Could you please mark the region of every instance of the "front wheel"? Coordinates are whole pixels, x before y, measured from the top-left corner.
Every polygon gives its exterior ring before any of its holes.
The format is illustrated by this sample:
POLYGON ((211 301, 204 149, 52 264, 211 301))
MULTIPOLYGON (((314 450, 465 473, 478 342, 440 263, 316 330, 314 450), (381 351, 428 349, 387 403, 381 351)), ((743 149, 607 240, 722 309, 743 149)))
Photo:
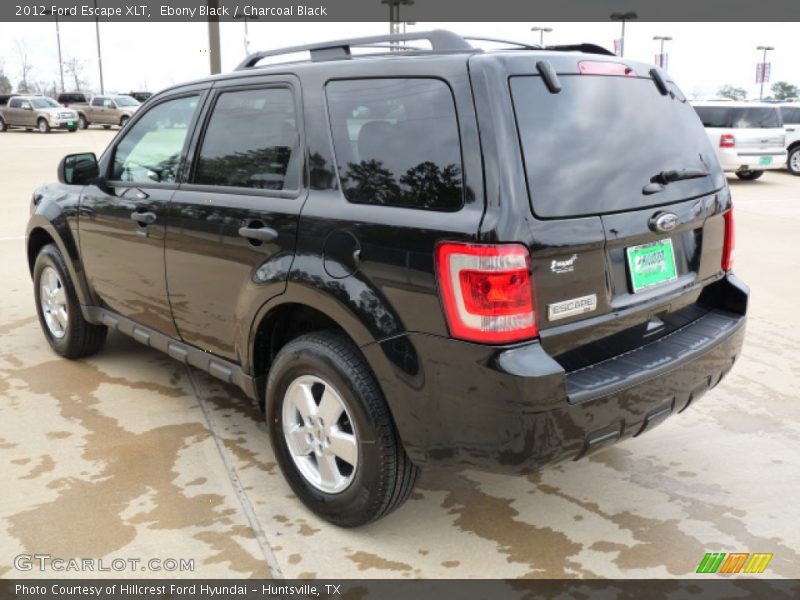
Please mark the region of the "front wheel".
POLYGON ((120 120, 120 125, 119 123, 120 128, 124 128, 128 121, 129 121, 129 117, 127 116, 123 116, 120 120))
POLYGON ((383 517, 403 504, 411 493, 420 471, 406 455, 379 386, 360 352, 346 336, 333 330, 302 335, 286 345, 278 354, 269 373, 266 392, 268 424, 272 447, 281 470, 298 498, 310 509, 323 518, 339 526, 355 527, 383 517))
POLYGON ((788 169, 791 174, 796 176, 800 176, 800 146, 797 146, 790 150, 788 157, 787 162, 788 169))
POLYGON ((40 118, 37 123, 37 127, 39 132, 42 133, 49 133, 50 129, 50 128, 49 124, 47 120, 43 118, 40 118))
POLYGON ((79 128, 84 130, 88 128, 89 124, 89 123, 83 115, 79 115, 78 124, 79 128))
POLYGON ((56 353, 66 358, 81 358, 95 353, 102 348, 107 334, 107 327, 89 323, 84 319, 76 293, 63 257, 55 245, 49 244, 42 248, 36 259, 33 272, 34 290, 37 311, 41 327, 50 345, 56 353))
POLYGON ((736 172, 737 177, 742 180, 755 180, 759 178, 764 174, 764 170, 744 170, 736 172))
POLYGON ((1 117, 0 120, 0 132, 5 132, 7 129, 7 127, 4 120, 1 117))

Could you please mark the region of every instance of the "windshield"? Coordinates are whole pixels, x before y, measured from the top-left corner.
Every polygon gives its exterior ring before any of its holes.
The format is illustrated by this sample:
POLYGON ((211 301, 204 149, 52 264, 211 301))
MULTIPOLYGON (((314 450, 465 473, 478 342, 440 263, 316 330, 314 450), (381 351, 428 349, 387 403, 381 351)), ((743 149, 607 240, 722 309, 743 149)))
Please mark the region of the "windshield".
POLYGON ((39 98, 32 98, 31 101, 32 106, 36 108, 59 108, 60 106, 56 101, 50 98, 44 97, 39 98))
POLYGON ((783 126, 779 109, 775 107, 736 107, 696 106, 695 109, 705 127, 714 128, 779 128, 783 126))
POLYGON ((136 100, 129 96, 117 96, 113 98, 118 107, 127 107, 138 106, 141 104, 136 100))
POLYGON ((662 96, 652 79, 644 78, 577 75, 559 75, 562 88, 561 93, 551 94, 539 76, 512 76, 510 83, 533 211, 538 216, 546 218, 593 215, 655 206, 710 193, 724 185, 724 180, 713 148, 695 113, 677 88, 670 82, 669 87, 674 95, 662 96), (658 193, 647 195, 642 190, 653 177, 664 171, 685 169, 711 172, 711 176, 672 181, 658 193))

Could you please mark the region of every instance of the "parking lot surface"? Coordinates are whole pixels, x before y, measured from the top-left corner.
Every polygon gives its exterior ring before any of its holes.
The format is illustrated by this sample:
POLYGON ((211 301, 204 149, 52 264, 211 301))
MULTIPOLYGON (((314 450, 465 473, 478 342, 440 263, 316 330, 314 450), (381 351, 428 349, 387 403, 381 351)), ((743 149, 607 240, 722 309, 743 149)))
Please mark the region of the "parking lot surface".
POLYGON ((587 460, 562 464, 523 478, 472 472, 425 472, 406 506, 378 523, 355 530, 339 529, 316 518, 294 497, 275 464, 259 411, 238 391, 119 335, 110 335, 104 351, 88 360, 70 362, 53 354, 39 329, 25 254, 24 231, 33 187, 55 179, 57 162, 67 152, 102 150, 116 132, 92 130, 44 135, 19 131, 0 134, 0 487, 0 577, 122 576, 346 578, 377 577, 602 577, 655 578, 693 575, 705 552, 773 552, 767 571, 771 576, 800 578, 800 503, 796 502, 800 455, 800 324, 797 232, 800 228, 800 180, 781 170, 752 183, 730 178, 736 209, 736 273, 753 288, 744 354, 726 380, 691 408, 646 435, 598 453, 587 460), (22 554, 101 559, 194 560, 194 569, 167 573, 139 565, 116 572, 19 571, 13 557, 22 554))

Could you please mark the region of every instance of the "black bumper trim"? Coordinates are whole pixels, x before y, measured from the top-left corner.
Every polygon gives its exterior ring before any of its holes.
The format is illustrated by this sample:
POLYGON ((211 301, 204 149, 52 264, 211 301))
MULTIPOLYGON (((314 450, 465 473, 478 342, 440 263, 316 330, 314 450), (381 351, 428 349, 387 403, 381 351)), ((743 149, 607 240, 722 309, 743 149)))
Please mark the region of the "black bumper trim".
POLYGON ((568 400, 569 404, 580 404, 612 395, 675 369, 701 355, 732 334, 746 321, 744 316, 718 310, 714 310, 682 328, 651 343, 626 353, 569 373, 566 378, 568 400))

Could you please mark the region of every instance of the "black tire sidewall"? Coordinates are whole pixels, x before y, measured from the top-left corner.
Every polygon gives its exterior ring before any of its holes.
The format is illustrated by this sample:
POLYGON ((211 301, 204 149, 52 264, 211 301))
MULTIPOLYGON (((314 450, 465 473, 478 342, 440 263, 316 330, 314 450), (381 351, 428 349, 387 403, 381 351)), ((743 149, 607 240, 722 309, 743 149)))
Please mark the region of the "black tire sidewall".
POLYGON ((797 147, 789 152, 787 159, 787 167, 790 173, 796 176, 800 176, 800 170, 792 170, 791 165, 792 156, 796 154, 800 154, 800 147, 797 147))
POLYGON ((57 248, 52 244, 44 247, 37 257, 33 271, 34 293, 38 318, 43 332, 51 347, 60 355, 65 355, 69 353, 73 338, 77 315, 76 311, 80 310, 69 275, 64 266, 64 262, 57 248), (63 338, 55 338, 50 331, 46 323, 41 309, 40 288, 40 278, 42 272, 46 266, 52 267, 58 274, 65 291, 68 319, 63 338))
POLYGON ((365 406, 365 402, 355 384, 347 375, 348 367, 337 355, 313 344, 301 345, 291 343, 279 356, 270 372, 267 390, 267 407, 266 414, 273 451, 284 475, 295 494, 315 513, 337 524, 345 526, 362 523, 364 512, 371 512, 379 498, 381 459, 381 444, 377 443, 377 427, 365 406), (303 375, 313 375, 321 378, 334 387, 344 400, 359 442, 359 459, 354 478, 346 490, 337 494, 328 494, 317 489, 305 480, 296 467, 286 444, 282 428, 282 411, 285 392, 291 382, 303 375))
POLYGON ((0 120, 0 132, 5 132, 7 128, 7 127, 4 120, 1 117, 0 120))
POLYGON ((88 129, 89 124, 87 120, 86 120, 84 116, 80 115, 78 119, 78 128, 83 129, 83 130, 88 129))

